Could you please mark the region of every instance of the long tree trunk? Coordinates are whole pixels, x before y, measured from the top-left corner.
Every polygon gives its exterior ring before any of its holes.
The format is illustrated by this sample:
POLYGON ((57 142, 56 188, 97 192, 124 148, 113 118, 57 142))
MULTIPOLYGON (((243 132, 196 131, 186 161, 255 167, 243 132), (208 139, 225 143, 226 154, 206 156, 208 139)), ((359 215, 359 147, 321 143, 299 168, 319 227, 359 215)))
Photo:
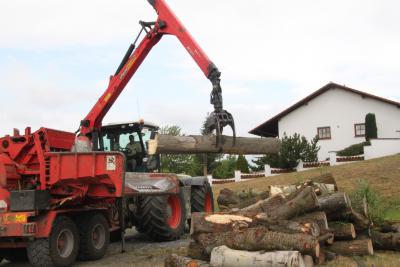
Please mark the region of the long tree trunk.
POLYGON ((335 240, 351 240, 355 239, 356 235, 356 232, 353 224, 352 223, 338 222, 330 222, 329 224, 329 228, 333 231, 335 240))
POLYGON ((373 255, 373 247, 371 239, 359 239, 361 240, 345 241, 338 241, 334 242, 331 246, 325 248, 328 250, 335 253, 342 255, 356 256, 373 255))
POLYGON ((338 189, 338 187, 336 181, 331 173, 326 173, 319 176, 311 178, 310 179, 315 182, 319 183, 330 184, 334 184, 336 192, 338 189))
POLYGON ((177 255, 175 254, 171 254, 165 259, 164 264, 165 267, 210 267, 210 264, 204 261, 194 259, 182 256, 177 255))
POLYGON ((254 204, 242 209, 239 213, 252 213, 259 214, 257 213, 267 212, 283 205, 286 201, 285 197, 282 195, 276 195, 263 200, 261 200, 254 204))
POLYGON ((231 249, 226 246, 220 246, 212 249, 211 256, 210 265, 214 267, 246 267, 250 266, 255 267, 305 267, 302 255, 297 251, 286 251, 264 252, 251 252, 247 251, 235 250, 231 249))
POLYGON ((302 234, 289 234, 269 231, 264 227, 256 227, 243 230, 220 233, 216 233, 200 234, 193 238, 203 247, 206 253, 210 253, 213 248, 224 245, 232 249, 254 251, 259 251, 264 250, 268 251, 275 250, 297 250, 304 254, 310 255, 317 258, 319 254, 319 245, 318 240, 310 235, 302 234))
POLYGON ((317 223, 320 229, 321 233, 324 233, 329 232, 327 217, 325 212, 317 211, 315 212, 307 213, 293 219, 292 220, 299 222, 313 222, 317 223))
POLYGON ((243 155, 248 154, 261 154, 278 153, 280 146, 280 141, 276 138, 261 138, 241 137, 237 137, 235 143, 233 143, 233 138, 228 136, 222 136, 222 143, 218 148, 216 145, 216 135, 201 135, 179 136, 166 135, 158 134, 154 140, 149 140, 148 151, 149 154, 187 154, 210 153, 241 154, 243 155))
POLYGON ((374 248, 381 250, 389 250, 400 251, 400 233, 383 233, 376 231, 372 230, 372 237, 374 248))
POLYGON ((271 231, 286 233, 298 233, 309 234, 316 237, 320 235, 319 226, 313 222, 307 222, 303 223, 292 221, 284 220, 270 221, 266 215, 262 213, 255 215, 251 214, 246 216, 244 215, 217 213, 193 213, 191 220, 191 235, 197 235, 203 233, 218 233, 230 231, 235 231, 245 229, 256 226, 262 226, 271 231))
POLYGON ((221 190, 217 200, 218 205, 221 211, 229 211, 235 209, 235 208, 240 209, 247 207, 255 203, 268 197, 268 192, 264 191, 258 191, 250 189, 251 190, 244 190, 240 192, 236 192, 229 189, 225 188, 221 190))
POLYGON ((343 213, 350 212, 351 210, 351 204, 350 200, 347 195, 343 192, 338 192, 336 193, 319 197, 318 199, 320 206, 320 210, 326 212, 328 219, 336 219, 341 216, 342 216, 343 213))

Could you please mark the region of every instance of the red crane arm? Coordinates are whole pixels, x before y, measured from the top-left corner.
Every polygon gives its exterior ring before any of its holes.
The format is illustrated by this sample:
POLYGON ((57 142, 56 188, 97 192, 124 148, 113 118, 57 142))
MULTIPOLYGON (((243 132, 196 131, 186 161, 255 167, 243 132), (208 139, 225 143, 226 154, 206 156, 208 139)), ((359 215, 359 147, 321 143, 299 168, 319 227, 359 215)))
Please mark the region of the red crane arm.
POLYGON ((211 95, 211 102, 214 106, 215 110, 211 115, 208 125, 210 132, 216 128, 218 136, 224 126, 230 125, 234 131, 233 119, 231 114, 222 109, 222 99, 220 83, 220 73, 216 67, 201 48, 169 7, 164 0, 147 0, 154 8, 158 15, 157 21, 152 23, 144 22, 140 22, 143 30, 147 32, 144 38, 133 52, 134 46, 131 46, 115 75, 110 78, 109 86, 83 121, 81 121, 80 134, 88 136, 94 132, 97 132, 101 127, 103 118, 107 113, 134 74, 148 54, 153 46, 157 44, 164 34, 175 35, 198 65, 208 79, 212 82, 213 88, 211 95))

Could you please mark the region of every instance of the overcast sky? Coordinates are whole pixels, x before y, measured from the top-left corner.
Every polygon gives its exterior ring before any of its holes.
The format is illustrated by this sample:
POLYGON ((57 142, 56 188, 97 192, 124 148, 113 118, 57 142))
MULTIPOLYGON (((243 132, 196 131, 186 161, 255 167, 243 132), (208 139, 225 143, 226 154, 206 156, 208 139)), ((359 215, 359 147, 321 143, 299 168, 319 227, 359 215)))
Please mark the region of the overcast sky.
MULTIPOLYGON (((246 136, 248 131, 295 102, 331 81, 400 102, 400 15, 400 2, 380 0, 325 1, 215 0, 169 0, 168 3, 209 56, 222 72, 222 82, 225 108, 235 116, 238 133, 246 136)), ((2 0, 0 7, 0 135, 10 133, 14 127, 21 128, 31 126, 35 129, 42 126, 70 131, 74 131, 95 102, 107 87, 109 74, 114 73, 123 55, 139 30, 138 20, 155 20, 156 14, 146 0, 94 1, 63 0, 11 1, 2 0)), ((144 119, 162 125, 180 125, 187 134, 197 134, 207 112, 212 110, 209 100, 211 85, 180 43, 174 37, 165 37, 153 50, 107 116, 104 122, 144 119)))

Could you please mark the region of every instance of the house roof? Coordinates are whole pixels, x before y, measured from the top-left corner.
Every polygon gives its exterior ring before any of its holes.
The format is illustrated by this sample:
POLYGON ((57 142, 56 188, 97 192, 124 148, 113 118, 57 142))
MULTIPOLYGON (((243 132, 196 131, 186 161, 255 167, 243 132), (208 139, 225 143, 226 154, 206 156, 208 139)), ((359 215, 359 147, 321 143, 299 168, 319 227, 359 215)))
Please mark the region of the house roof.
POLYGON ((311 100, 315 98, 329 90, 334 88, 336 89, 340 89, 360 95, 364 98, 369 98, 373 99, 393 105, 394 105, 400 108, 400 103, 398 102, 387 99, 377 96, 361 91, 331 82, 324 86, 301 100, 268 120, 250 131, 249 133, 256 135, 267 137, 277 137, 279 132, 278 127, 278 123, 281 118, 300 107, 306 104, 311 100))

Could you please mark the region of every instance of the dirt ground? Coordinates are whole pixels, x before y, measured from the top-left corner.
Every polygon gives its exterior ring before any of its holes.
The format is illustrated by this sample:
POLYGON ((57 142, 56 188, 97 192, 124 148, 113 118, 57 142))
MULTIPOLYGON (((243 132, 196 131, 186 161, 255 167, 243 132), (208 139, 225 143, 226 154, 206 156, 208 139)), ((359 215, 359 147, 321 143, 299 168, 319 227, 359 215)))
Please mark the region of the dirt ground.
MULTIPOLYGON (((169 242, 154 242, 150 240, 145 236, 134 231, 130 231, 127 233, 126 244, 126 252, 121 254, 121 243, 117 242, 111 243, 106 255, 103 259, 97 261, 85 262, 77 262, 74 266, 104 267, 119 266, 144 267, 162 267, 165 257, 173 253, 183 255, 186 253, 189 243, 189 238, 187 235, 180 240, 169 242)), ((30 266, 28 262, 14 263, 4 261, 1 265, 3 267, 26 267, 30 266)))

